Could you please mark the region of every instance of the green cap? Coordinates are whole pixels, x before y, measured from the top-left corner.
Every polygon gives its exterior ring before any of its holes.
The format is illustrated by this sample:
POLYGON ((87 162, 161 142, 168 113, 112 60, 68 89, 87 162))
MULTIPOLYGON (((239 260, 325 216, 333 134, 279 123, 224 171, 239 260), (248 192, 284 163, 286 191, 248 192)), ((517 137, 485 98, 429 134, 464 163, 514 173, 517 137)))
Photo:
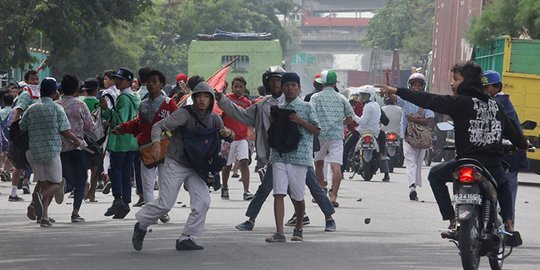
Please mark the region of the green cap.
POLYGON ((315 78, 315 81, 321 84, 333 84, 337 83, 337 77, 336 73, 332 70, 323 70, 319 78, 315 78))

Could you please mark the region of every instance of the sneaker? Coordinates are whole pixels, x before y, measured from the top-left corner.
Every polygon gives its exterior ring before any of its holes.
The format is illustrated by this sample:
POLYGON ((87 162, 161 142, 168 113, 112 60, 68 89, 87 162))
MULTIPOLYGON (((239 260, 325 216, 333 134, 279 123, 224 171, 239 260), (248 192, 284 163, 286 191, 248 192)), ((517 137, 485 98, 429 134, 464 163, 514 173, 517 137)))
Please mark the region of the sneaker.
POLYGON ((159 218, 162 223, 168 223, 170 220, 170 215, 169 217, 168 213, 166 213, 161 217, 159 218))
POLYGON ((303 241, 303 229, 299 229, 295 228, 293 230, 293 236, 291 237, 291 241, 303 241))
POLYGON ((110 180, 108 180, 110 181, 106 183, 102 190, 103 195, 104 194, 109 194, 111 190, 112 186, 112 184, 110 180))
POLYGON ((228 188, 222 188, 221 191, 221 198, 223 199, 227 199, 227 201, 230 197, 229 196, 228 188))
POLYGON ((241 176, 239 174, 235 173, 234 174, 233 173, 231 177, 234 178, 238 178, 241 176))
POLYGON ((31 194, 29 184, 23 184, 22 188, 23 192, 23 194, 31 194))
POLYGON ((139 222, 138 222, 134 225, 134 229, 132 238, 132 242, 134 249, 139 251, 140 250, 142 249, 144 239, 147 231, 140 228, 139 226, 139 222))
POLYGON ((56 194, 55 195, 55 200, 57 204, 62 204, 62 203, 64 199, 65 190, 65 186, 66 180, 65 181, 64 177, 60 183, 60 186, 56 194))
POLYGON ((265 241, 268 242, 272 243, 281 242, 286 242, 286 238, 285 237, 282 233, 278 233, 276 232, 271 236, 266 238, 265 241))
MULTIPOLYGON (((48 219, 49 222, 54 224, 55 222, 56 224, 56 220, 50 217, 48 219)), ((39 224, 41 223, 41 218, 37 219, 36 218, 36 223, 39 224)))
MULTIPOLYGON (((294 214, 292 218, 291 216, 291 220, 290 218, 285 225, 288 226, 296 226, 297 218, 294 214)), ((303 221, 303 225, 308 225, 310 224, 310 220, 308 216, 304 216, 303 221)))
POLYGON ((390 180, 390 178, 388 174, 385 174, 385 175, 382 180, 382 182, 389 182, 390 180))
POLYGON ((103 182, 99 182, 96 188, 96 191, 102 191, 104 187, 104 186, 103 182))
POLYGON ((27 217, 31 220, 36 220, 36 215, 34 207, 33 202, 27 207, 27 217))
POLYGON ((142 196, 140 196, 138 201, 136 202, 138 203, 133 204, 133 207, 141 207, 145 204, 144 199, 142 196))
POLYGON ((24 201, 24 199, 20 197, 19 198, 16 194, 16 196, 12 196, 10 195, 8 199, 9 202, 13 202, 24 201))
POLYGON ((176 250, 203 250, 204 248, 203 246, 197 245, 193 239, 191 238, 188 239, 180 241, 178 238, 176 241, 176 250))
POLYGON ((71 222, 74 223, 81 223, 85 222, 85 219, 80 216, 81 215, 75 214, 77 215, 72 215, 71 218, 71 222))
POLYGON ((326 220, 325 225, 325 231, 328 232, 332 232, 336 231, 336 224, 334 220, 332 219, 328 220, 326 220))
POLYGON ((418 201, 419 199, 417 195, 417 194, 416 190, 412 190, 411 192, 410 190, 409 197, 411 201, 418 201))
POLYGON ((252 231, 254 227, 254 223, 252 221, 248 220, 240 224, 235 226, 235 228, 241 231, 252 231))
POLYGON ((122 200, 120 199, 115 199, 113 202, 112 206, 108 208, 105 214, 103 215, 108 216, 112 216, 116 214, 120 208, 124 205, 122 200))
POLYGON ((128 204, 123 204, 118 210, 113 217, 113 219, 121 219, 125 218, 126 215, 130 212, 130 208, 128 204))
POLYGON ((52 224, 49 220, 49 219, 44 218, 40 220, 40 227, 47 228, 52 226, 52 224))
MULTIPOLYGON (((43 208, 42 197, 41 193, 37 192, 34 192, 32 195, 32 206, 34 213, 35 219, 39 220, 42 218, 43 212, 43 208)), ((30 208, 30 207, 31 206, 27 207, 30 208)), ((30 215, 29 218, 31 218, 30 215)), ((28 212, 27 215, 28 217, 28 212)))
POLYGON ((245 201, 252 200, 254 197, 253 193, 252 195, 249 191, 245 192, 244 192, 243 196, 243 200, 245 201))

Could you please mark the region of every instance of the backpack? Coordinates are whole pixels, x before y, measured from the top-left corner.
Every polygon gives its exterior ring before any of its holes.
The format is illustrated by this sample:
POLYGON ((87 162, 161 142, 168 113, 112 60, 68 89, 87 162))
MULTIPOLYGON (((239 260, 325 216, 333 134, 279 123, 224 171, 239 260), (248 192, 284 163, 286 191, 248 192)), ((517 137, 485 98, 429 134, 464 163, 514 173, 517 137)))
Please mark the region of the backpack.
POLYGON ((297 124, 289 120, 289 115, 297 112, 289 109, 282 109, 275 105, 271 107, 270 112, 271 117, 273 120, 271 124, 267 133, 268 135, 269 147, 276 149, 281 157, 283 153, 287 153, 296 150, 301 139, 301 135, 298 128, 297 124))
POLYGON ((184 155, 190 163, 192 167, 208 186, 211 186, 215 184, 215 178, 209 176, 219 172, 226 164, 227 160, 220 155, 221 147, 221 138, 219 132, 220 128, 208 128, 196 115, 191 105, 181 108, 184 108, 189 112, 191 116, 195 118, 199 126, 191 128, 182 128, 184 148, 184 155))
POLYGON ((9 128, 9 136, 14 147, 18 150, 24 153, 29 150, 29 135, 27 130, 21 130, 19 125, 20 119, 11 124, 9 128))
POLYGON ((84 137, 87 146, 88 147, 84 149, 91 154, 104 154, 104 149, 103 145, 106 139, 107 132, 103 124, 102 115, 102 108, 98 108, 91 112, 95 124, 95 128, 89 132, 85 132, 84 137))

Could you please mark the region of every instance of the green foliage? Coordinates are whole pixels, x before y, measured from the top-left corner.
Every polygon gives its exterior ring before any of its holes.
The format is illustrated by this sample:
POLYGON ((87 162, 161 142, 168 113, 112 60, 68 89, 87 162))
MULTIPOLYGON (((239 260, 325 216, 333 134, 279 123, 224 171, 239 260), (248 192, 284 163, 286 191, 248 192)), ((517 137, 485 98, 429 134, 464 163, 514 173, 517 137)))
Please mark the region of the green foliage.
POLYGON ((135 73, 139 67, 150 66, 161 70, 171 82, 176 74, 187 70, 187 52, 190 43, 199 33, 210 34, 216 29, 237 32, 270 32, 277 38, 282 40, 281 44, 287 44, 288 38, 287 32, 282 28, 274 13, 274 8, 260 0, 104 0, 0 0, 0 7, 4 14, 0 26, 0 68, 19 66, 32 60, 27 50, 31 43, 41 31, 45 41, 50 47, 44 48, 52 52, 47 62, 53 69, 53 75, 59 76, 65 73, 75 74, 82 79, 96 75, 106 69, 113 69, 121 66, 131 68, 135 73))
POLYGON ((536 0, 523 0, 516 16, 516 20, 524 27, 524 31, 533 39, 540 39, 540 1, 536 0))
POLYGON ((481 16, 475 19, 466 33, 466 38, 473 44, 482 46, 488 44, 495 38, 504 35, 508 35, 515 38, 525 34, 533 38, 540 38, 540 1, 536 0, 494 0, 485 6, 481 16))
POLYGON ((413 59, 418 59, 423 58, 428 54, 431 49, 434 9, 435 0, 390 0, 369 22, 367 34, 363 44, 373 47, 378 47, 385 50, 390 50, 399 49, 413 59))

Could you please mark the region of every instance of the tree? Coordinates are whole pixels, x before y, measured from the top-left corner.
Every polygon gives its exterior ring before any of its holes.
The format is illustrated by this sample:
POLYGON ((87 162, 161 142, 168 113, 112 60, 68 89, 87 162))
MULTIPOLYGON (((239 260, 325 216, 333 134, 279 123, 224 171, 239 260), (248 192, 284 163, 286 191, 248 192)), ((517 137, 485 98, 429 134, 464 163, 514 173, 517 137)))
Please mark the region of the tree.
POLYGON ((431 49, 434 10, 435 0, 390 0, 370 21, 368 27, 366 36, 364 43, 369 46, 376 47, 386 50, 400 49, 403 53, 407 54, 411 59, 418 60, 426 57, 431 49))
POLYGON ((0 30, 3 40, 1 44, 0 54, 2 58, 0 65, 19 66, 31 60, 28 53, 28 44, 31 34, 39 31, 43 33, 45 39, 51 43, 51 56, 47 63, 54 67, 54 74, 62 74, 69 71, 62 68, 67 66, 62 62, 68 61, 73 54, 73 50, 80 47, 82 42, 87 40, 90 36, 120 22, 132 20, 146 8, 152 5, 150 0, 118 0, 114 1, 102 0, 87 1, 83 0, 51 0, 47 1, 31 0, 0 0, 0 7, 3 12, 3 19, 0 30))
POLYGON ((466 38, 473 44, 482 46, 488 44, 497 37, 504 35, 508 35, 515 38, 524 35, 534 38, 540 38, 540 2, 536 0, 494 0, 485 6, 481 15, 473 21, 466 33, 466 38))
POLYGON ((258 0, 245 1, 241 0, 215 0, 209 1, 187 0, 181 2, 172 0, 155 0, 153 9, 145 12, 145 19, 133 24, 131 29, 137 29, 137 32, 144 32, 142 39, 143 54, 139 57, 141 66, 151 66, 160 70, 170 79, 174 78, 177 73, 187 71, 187 54, 190 42, 195 39, 199 33, 210 34, 219 29, 234 32, 269 32, 282 40, 282 45, 289 38, 281 26, 274 13, 272 8, 258 0))

